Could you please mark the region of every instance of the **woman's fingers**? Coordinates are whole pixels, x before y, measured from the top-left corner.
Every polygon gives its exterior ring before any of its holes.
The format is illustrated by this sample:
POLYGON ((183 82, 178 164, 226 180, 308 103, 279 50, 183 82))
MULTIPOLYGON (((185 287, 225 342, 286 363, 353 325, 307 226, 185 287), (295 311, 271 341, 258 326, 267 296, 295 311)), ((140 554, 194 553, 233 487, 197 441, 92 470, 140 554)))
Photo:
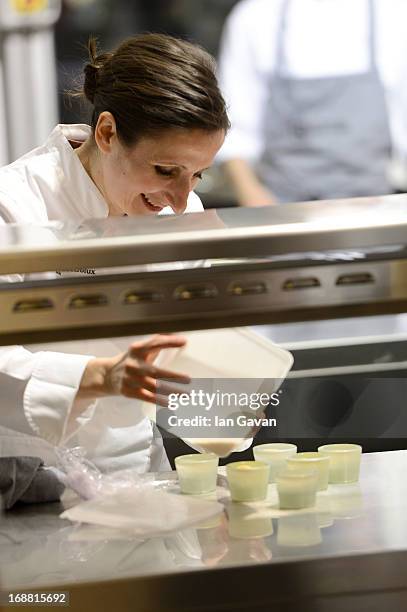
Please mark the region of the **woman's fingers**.
POLYGON ((168 348, 179 348, 185 345, 187 341, 186 338, 179 336, 163 335, 153 336, 153 337, 146 341, 139 342, 132 344, 129 348, 129 353, 132 357, 144 359, 151 351, 159 351, 168 348))
POLYGON ((178 346, 182 346, 186 344, 187 338, 181 335, 171 334, 155 334, 149 338, 146 342, 146 344, 152 347, 156 347, 160 346, 163 342, 166 343, 171 343, 174 347, 178 346))
POLYGON ((154 337, 142 342, 136 342, 129 347, 129 355, 136 359, 140 359, 144 361, 152 362, 163 349, 178 348, 184 347, 186 343, 186 339, 179 336, 152 336, 154 337))
POLYGON ((149 375, 156 379, 169 381, 178 382, 182 384, 189 384, 191 381, 191 377, 185 374, 177 372, 156 367, 152 365, 146 365, 145 367, 146 371, 145 375, 149 375))
POLYGON ((127 387, 131 387, 135 389, 145 389, 153 393, 163 396, 168 396, 171 394, 176 394, 185 393, 180 387, 173 385, 167 384, 150 377, 144 376, 137 376, 137 377, 125 379, 124 383, 127 387))
POLYGON ((134 377, 147 376, 156 379, 172 381, 175 381, 182 384, 190 384, 191 379, 188 375, 170 370, 159 368, 151 364, 145 363, 140 364, 135 361, 133 361, 126 364, 125 369, 126 375, 134 377))
POLYGON ((152 392, 144 388, 137 388, 126 385, 123 385, 122 389, 122 393, 125 397, 137 399, 156 405, 164 407, 168 407, 168 398, 152 392))
POLYGON ((183 391, 173 383, 185 385, 190 383, 191 379, 188 375, 174 371, 154 366, 153 361, 161 350, 167 348, 180 348, 186 344, 185 337, 169 335, 156 335, 146 340, 132 344, 129 348, 127 353, 120 357, 120 360, 115 362, 114 366, 109 372, 109 376, 112 382, 111 386, 123 395, 140 399, 166 407, 168 403, 167 397, 174 393, 178 394, 183 391))

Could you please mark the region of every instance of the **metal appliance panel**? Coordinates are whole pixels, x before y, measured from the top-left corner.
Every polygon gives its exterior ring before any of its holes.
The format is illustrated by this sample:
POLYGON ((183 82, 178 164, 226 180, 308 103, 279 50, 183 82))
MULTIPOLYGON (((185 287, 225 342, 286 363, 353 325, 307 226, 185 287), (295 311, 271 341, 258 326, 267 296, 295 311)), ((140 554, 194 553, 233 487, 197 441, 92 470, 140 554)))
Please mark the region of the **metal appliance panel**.
POLYGON ((52 223, 45 227, 6 226, 0 229, 0 272, 10 275, 20 272, 29 273, 0 286, 0 343, 5 344, 20 342, 106 336, 267 323, 274 323, 405 312, 407 308, 407 251, 404 243, 407 229, 406 196, 383 197, 289 205, 255 210, 244 209, 211 211, 181 216, 93 220, 80 225, 52 223), (70 270, 72 278, 60 278, 56 271, 70 270), (202 257, 211 267, 196 267, 202 257), (43 271, 51 272, 52 280, 44 280, 43 271), (185 262, 180 270, 180 259, 185 262))

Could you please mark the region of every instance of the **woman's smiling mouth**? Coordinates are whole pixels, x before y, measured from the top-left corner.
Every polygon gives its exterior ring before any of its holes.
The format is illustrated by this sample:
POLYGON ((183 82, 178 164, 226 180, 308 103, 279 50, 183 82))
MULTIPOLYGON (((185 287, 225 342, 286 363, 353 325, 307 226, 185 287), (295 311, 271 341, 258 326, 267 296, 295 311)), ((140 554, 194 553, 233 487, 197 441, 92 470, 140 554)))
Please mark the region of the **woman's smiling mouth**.
POLYGON ((141 195, 143 202, 147 209, 153 212, 159 212, 166 206, 164 205, 154 205, 148 198, 145 194, 141 193, 141 195))

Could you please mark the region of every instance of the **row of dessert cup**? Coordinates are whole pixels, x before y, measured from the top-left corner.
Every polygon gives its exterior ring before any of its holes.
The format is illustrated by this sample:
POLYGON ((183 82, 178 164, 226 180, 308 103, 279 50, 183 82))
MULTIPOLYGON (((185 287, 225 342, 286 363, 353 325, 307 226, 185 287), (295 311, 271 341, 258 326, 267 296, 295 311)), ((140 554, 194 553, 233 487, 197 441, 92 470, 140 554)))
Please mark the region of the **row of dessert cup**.
MULTIPOLYGON (((317 452, 297 452, 297 445, 285 443, 270 443, 253 447, 255 461, 240 461, 228 464, 226 471, 232 501, 243 502, 262 501, 266 499, 269 483, 276 483, 279 499, 280 509, 298 509, 315 506, 317 492, 327 489, 329 484, 348 484, 357 482, 359 477, 362 447, 356 444, 331 444, 320 446, 317 452)), ((213 452, 180 456, 176 458, 175 463, 181 490, 185 494, 202 494, 215 491, 219 459, 213 452)))

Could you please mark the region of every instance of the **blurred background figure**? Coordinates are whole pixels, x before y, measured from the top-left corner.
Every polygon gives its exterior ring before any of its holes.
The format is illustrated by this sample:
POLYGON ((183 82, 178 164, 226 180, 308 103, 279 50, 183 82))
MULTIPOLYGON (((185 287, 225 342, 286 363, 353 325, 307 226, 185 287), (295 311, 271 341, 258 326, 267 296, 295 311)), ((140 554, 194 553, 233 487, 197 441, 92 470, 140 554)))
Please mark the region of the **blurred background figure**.
POLYGON ((231 12, 224 27, 220 57, 220 81, 229 106, 232 128, 219 157, 234 186, 238 204, 246 206, 257 206, 285 202, 385 194, 406 189, 407 129, 407 4, 404 0, 242 0, 231 12))

